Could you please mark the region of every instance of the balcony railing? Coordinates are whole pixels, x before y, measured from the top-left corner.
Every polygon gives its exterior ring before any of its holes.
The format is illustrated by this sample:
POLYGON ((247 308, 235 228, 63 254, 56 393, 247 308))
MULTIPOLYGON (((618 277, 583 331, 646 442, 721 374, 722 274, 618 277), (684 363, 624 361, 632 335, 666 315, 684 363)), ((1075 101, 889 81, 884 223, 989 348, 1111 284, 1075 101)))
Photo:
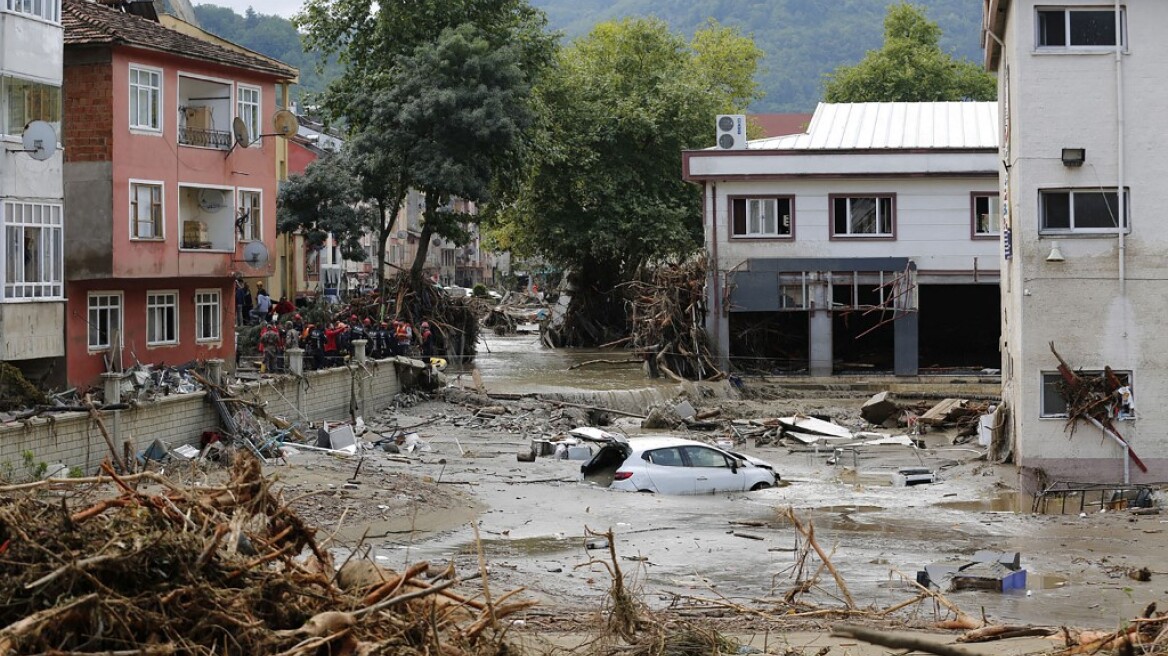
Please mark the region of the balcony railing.
POLYGON ((226 150, 230 149, 233 139, 231 132, 184 127, 179 128, 179 143, 185 145, 226 150))

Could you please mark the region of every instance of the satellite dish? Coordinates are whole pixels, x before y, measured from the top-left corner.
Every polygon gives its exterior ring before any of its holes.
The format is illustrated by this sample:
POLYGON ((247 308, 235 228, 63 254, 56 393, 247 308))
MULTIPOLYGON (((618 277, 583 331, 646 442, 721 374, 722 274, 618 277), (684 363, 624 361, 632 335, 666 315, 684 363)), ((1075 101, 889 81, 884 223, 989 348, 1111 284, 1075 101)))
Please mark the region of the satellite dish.
POLYGON ((199 190, 197 200, 201 209, 208 212, 215 212, 225 206, 225 195, 222 190, 210 188, 204 188, 199 190))
POLYGON ((297 134, 299 129, 299 122, 296 116, 291 111, 284 109, 276 111, 273 117, 273 127, 275 136, 285 138, 289 138, 297 134))
POLYGON ((242 261, 250 267, 254 269, 262 268, 268 261, 269 257, 269 253, 267 248, 262 241, 251 241, 244 248, 242 261))
POLYGON ((243 119, 237 116, 233 121, 232 126, 232 130, 236 145, 240 147, 247 147, 250 143, 250 137, 247 126, 243 119))
POLYGON ((40 120, 34 120, 25 126, 22 139, 24 151, 29 153, 33 160, 44 161, 55 155, 57 144, 57 137, 51 124, 40 120))
POLYGON ((408 233, 404 230, 399 230, 397 233, 397 239, 402 240, 406 239, 408 233))

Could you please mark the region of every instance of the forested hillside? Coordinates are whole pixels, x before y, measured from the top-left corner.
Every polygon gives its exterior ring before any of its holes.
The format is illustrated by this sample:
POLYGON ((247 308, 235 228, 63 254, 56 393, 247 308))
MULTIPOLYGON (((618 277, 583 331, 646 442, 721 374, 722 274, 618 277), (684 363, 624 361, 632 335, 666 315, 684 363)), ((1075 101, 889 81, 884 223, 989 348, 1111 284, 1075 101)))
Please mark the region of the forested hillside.
MULTIPOLYGON (((839 65, 857 63, 867 50, 881 46, 882 22, 889 0, 530 0, 548 14, 550 25, 570 38, 587 33, 596 22, 630 16, 655 16, 666 21, 674 30, 689 36, 711 17, 724 24, 736 26, 753 37, 766 54, 757 79, 765 96, 751 107, 756 112, 810 112, 821 97, 823 75, 839 65)), ((300 68, 302 91, 321 91, 337 69, 335 64, 327 67, 323 76, 315 72, 317 57, 303 52, 294 26, 283 18, 252 13, 242 17, 229 8, 198 4, 194 10, 204 29, 300 68)), ((980 62, 979 41, 982 3, 969 0, 915 0, 943 30, 942 47, 957 56, 980 62)))
POLYGON ((316 71, 320 57, 314 54, 304 52, 298 32, 290 21, 279 16, 258 14, 250 10, 242 17, 231 8, 207 4, 193 6, 200 27, 212 33, 255 51, 297 67, 300 71, 300 87, 294 91, 294 99, 302 99, 304 94, 320 92, 327 86, 328 81, 340 73, 340 67, 334 62, 326 66, 323 74, 316 71))
MULTIPOLYGON (((894 0, 530 0, 546 12, 553 27, 564 31, 569 38, 587 32, 595 22, 628 16, 655 16, 668 22, 674 30, 689 34, 711 17, 724 24, 736 26, 752 36, 766 54, 757 80, 765 96, 751 107, 755 112, 788 112, 811 111, 820 99, 823 75, 841 64, 858 62, 867 50, 880 47, 882 39, 882 22, 887 6, 894 0)), ((982 3, 969 0, 913 0, 914 4, 925 7, 929 18, 937 22, 943 31, 942 47, 956 56, 980 61, 979 41, 982 3)))

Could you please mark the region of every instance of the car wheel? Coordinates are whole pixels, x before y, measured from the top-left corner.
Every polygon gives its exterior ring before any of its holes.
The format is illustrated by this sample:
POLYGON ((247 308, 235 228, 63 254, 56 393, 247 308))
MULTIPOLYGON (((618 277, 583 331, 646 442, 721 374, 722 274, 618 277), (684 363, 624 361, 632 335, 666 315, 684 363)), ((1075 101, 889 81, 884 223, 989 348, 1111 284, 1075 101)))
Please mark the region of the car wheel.
POLYGON ((759 482, 754 485, 751 489, 751 491, 756 491, 773 487, 769 484, 764 482, 759 482))
POLYGON ((639 489, 638 492, 651 494, 655 493, 655 491, 650 489, 639 489))

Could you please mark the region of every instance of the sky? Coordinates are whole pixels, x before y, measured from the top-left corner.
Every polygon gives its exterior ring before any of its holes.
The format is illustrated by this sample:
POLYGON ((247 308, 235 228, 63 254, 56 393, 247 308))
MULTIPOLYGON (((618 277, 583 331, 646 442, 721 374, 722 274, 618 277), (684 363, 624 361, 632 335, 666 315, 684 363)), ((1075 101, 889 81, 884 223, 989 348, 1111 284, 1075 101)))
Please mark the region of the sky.
POLYGON ((250 5, 257 13, 270 15, 275 14, 289 19, 298 12, 302 5, 302 0, 216 0, 212 2, 202 2, 192 1, 193 5, 208 4, 229 7, 235 10, 238 14, 243 15, 250 5))

